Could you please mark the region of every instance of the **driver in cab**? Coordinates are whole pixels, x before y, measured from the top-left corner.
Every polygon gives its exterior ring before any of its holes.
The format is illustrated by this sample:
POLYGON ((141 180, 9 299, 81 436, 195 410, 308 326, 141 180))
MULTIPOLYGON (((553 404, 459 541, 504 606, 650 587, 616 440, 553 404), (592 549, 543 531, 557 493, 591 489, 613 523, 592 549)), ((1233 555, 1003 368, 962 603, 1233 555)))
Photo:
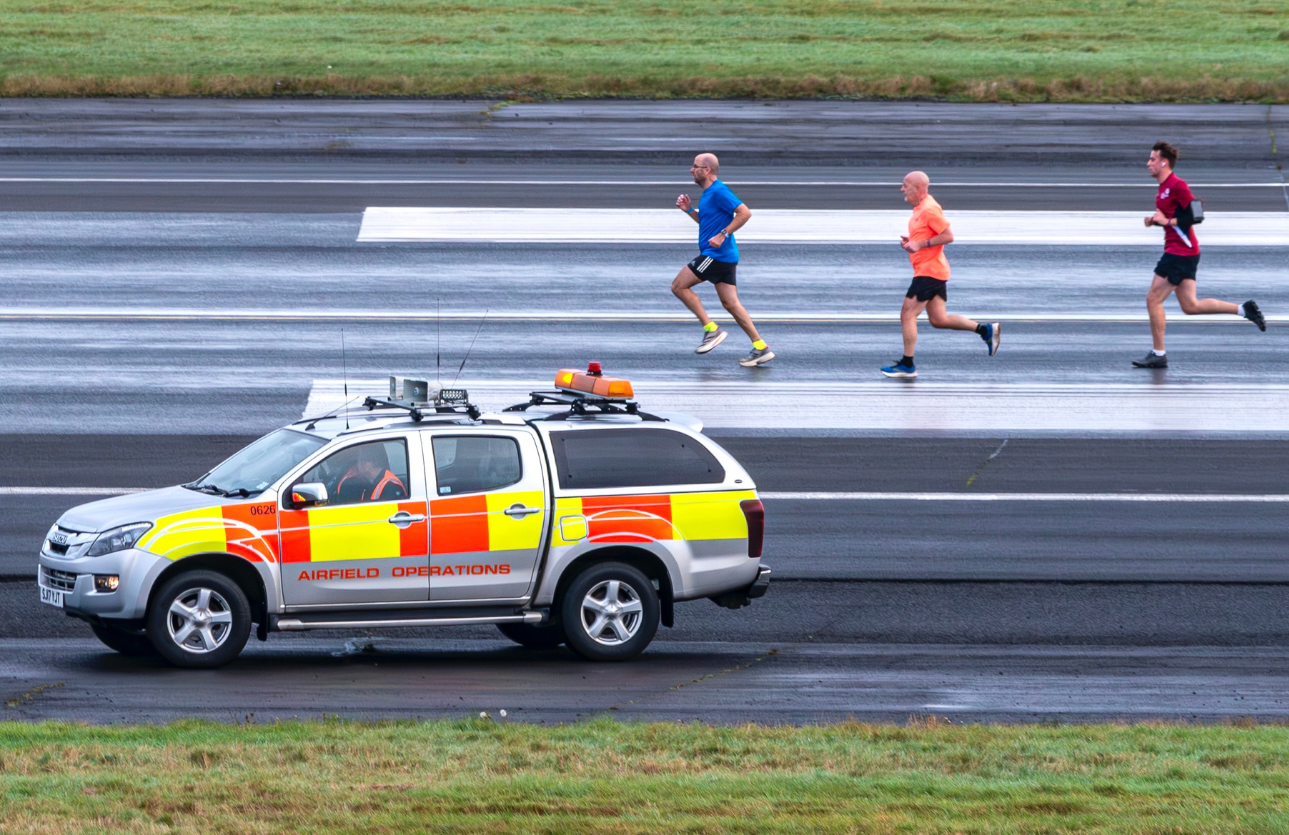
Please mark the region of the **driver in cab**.
POLYGON ((409 495, 404 483, 388 468, 388 459, 381 444, 368 444, 359 448, 358 461, 347 470, 338 483, 336 491, 337 503, 353 503, 403 500, 409 495))

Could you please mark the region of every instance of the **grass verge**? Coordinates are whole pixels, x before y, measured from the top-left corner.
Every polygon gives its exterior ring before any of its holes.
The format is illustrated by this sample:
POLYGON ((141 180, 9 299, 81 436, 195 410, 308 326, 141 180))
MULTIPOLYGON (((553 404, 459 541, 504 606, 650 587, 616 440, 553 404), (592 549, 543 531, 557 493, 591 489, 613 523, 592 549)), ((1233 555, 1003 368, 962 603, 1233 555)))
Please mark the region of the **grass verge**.
POLYGON ((852 723, 817 727, 744 727, 596 722, 550 728, 479 720, 462 722, 388 723, 298 722, 260 726, 185 722, 168 726, 88 727, 69 724, 0 724, 0 832, 122 832, 499 832, 941 832, 986 833, 1035 832, 1283 832, 1289 829, 1289 728, 1281 726, 951 726, 933 721, 902 727, 852 723))
POLYGON ((94 0, 38 3, 27 0, 0 0, 0 95, 321 95, 548 96, 928 97, 985 101, 1259 100, 1289 102, 1289 0, 867 0, 754 0, 703 4, 684 0, 453 0, 94 0))

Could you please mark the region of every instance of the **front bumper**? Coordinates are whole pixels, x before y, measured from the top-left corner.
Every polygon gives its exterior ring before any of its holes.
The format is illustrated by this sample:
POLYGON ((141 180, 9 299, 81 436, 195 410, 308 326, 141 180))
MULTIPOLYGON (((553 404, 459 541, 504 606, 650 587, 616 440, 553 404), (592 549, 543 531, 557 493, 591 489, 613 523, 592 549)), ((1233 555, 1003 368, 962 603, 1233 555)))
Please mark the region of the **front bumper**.
POLYGON ((753 583, 745 589, 714 596, 709 599, 721 606, 732 609, 737 609, 749 605, 751 600, 762 597, 766 594, 770 582, 771 570, 768 566, 760 565, 757 576, 753 583))
POLYGON ((43 551, 39 558, 38 586, 62 592, 63 596, 63 609, 70 614, 91 619, 134 620, 143 618, 146 612, 147 600, 153 581, 170 562, 152 553, 136 549, 127 549, 97 557, 63 557, 43 551), (120 584, 115 592, 100 592, 95 589, 94 579, 95 575, 118 575, 120 584))

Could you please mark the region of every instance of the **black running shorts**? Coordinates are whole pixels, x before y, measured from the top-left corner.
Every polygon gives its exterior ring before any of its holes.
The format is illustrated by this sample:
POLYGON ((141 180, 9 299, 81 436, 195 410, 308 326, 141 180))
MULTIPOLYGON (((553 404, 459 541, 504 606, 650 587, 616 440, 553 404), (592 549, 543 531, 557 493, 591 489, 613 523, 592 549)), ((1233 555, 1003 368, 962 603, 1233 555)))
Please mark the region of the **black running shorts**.
POLYGON ((1174 286, 1180 285, 1183 280, 1195 280, 1200 257, 1199 255, 1187 256, 1165 253, 1158 262, 1155 268, 1155 274, 1165 278, 1174 286))
POLYGON ((925 276, 915 276, 912 281, 906 294, 906 298, 914 298, 920 302, 927 302, 937 296, 947 301, 947 281, 925 276))
POLYGON ((732 286, 736 285, 736 271, 737 263, 722 262, 708 256, 700 255, 686 266, 701 280, 716 284, 724 283, 732 286))

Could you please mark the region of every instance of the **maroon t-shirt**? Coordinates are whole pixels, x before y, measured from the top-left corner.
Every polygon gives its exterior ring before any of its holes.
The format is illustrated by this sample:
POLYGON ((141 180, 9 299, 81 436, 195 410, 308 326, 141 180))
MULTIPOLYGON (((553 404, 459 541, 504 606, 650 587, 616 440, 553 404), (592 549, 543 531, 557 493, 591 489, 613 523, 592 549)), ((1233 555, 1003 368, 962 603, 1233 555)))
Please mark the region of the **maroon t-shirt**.
MULTIPOLYGON (((1159 185, 1156 198, 1156 208, 1171 219, 1182 209, 1188 206, 1194 198, 1186 182, 1173 173, 1159 185)), ((1200 253, 1195 226, 1185 230, 1191 245, 1187 246, 1177 228, 1169 226, 1165 228, 1165 253, 1186 256, 1194 256, 1200 253)))

